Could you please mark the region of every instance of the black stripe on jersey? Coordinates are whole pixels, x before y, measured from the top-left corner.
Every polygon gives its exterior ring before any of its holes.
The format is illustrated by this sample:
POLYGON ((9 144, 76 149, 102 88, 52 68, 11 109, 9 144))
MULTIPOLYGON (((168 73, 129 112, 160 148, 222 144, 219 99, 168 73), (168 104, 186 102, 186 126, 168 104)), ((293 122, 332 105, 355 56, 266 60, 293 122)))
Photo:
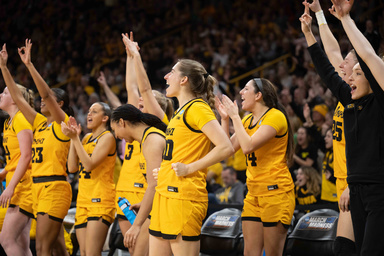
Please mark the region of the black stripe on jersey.
POLYGON ((288 128, 287 131, 282 135, 276 135, 275 138, 281 138, 285 136, 288 132, 288 128))
POLYGON ((115 151, 111 154, 106 155, 110 157, 111 156, 115 156, 117 150, 115 148, 115 151))
POLYGON ((29 217, 30 218, 34 218, 34 215, 31 213, 21 208, 19 208, 19 212, 20 212, 25 215, 29 217))
POLYGON ((254 118, 252 114, 252 119, 250 121, 248 128, 251 129, 252 129, 257 126, 257 125, 264 116, 268 113, 271 108, 269 108, 259 119, 255 124, 255 125, 252 126, 253 118, 254 118))
POLYGON ((63 140, 58 137, 55 132, 54 127, 54 123, 52 126, 52 131, 57 140, 61 141, 62 142, 69 142, 70 140, 71 139, 65 140, 63 140))
POLYGON ((197 100, 193 102, 186 108, 184 113, 183 116, 183 120, 188 129, 189 129, 193 132, 198 133, 204 133, 200 130, 197 130, 192 128, 187 122, 186 119, 186 115, 188 110, 193 104, 197 102, 201 102, 208 105, 204 100, 200 99, 197 100))

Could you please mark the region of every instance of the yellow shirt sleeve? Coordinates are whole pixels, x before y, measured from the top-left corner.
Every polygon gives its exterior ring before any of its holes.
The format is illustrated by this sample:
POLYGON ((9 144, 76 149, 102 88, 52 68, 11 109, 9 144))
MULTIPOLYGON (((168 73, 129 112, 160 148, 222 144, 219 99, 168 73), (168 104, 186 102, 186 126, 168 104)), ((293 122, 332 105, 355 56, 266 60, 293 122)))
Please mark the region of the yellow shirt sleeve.
POLYGON ((269 116, 268 114, 262 122, 261 125, 268 125, 272 127, 276 130, 277 134, 277 136, 284 135, 287 131, 288 126, 286 118, 282 112, 278 110, 274 109, 276 111, 273 111, 269 116))
POLYGON ((13 128, 16 134, 16 135, 21 131, 26 129, 31 130, 32 130, 32 125, 29 123, 21 112, 19 112, 15 115, 13 123, 13 128))
POLYGON ((216 118, 212 110, 209 106, 209 105, 202 102, 197 102, 193 104, 192 104, 190 108, 187 110, 186 117, 186 121, 193 129, 197 130, 201 130, 204 125, 210 121, 215 120, 216 120, 216 118))

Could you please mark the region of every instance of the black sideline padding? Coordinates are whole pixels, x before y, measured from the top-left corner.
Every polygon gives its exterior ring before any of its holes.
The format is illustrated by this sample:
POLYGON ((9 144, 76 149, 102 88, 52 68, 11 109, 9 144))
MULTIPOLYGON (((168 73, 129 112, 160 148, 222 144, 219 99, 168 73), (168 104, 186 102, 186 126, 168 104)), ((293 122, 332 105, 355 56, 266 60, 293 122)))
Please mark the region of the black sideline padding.
MULTIPOLYGON (((242 230, 241 219, 241 211, 237 209, 233 208, 226 208, 221 210, 210 215, 202 227, 201 236, 201 244, 200 251, 205 254, 216 255, 237 255, 239 249, 243 248, 242 230)), ((242 255, 242 252, 239 254, 242 255)))
POLYGON ((333 243, 336 237, 337 225, 339 213, 330 209, 321 209, 308 213, 301 217, 293 231, 288 237, 285 253, 286 256, 309 256, 307 255, 316 256, 329 256, 333 255, 333 243))

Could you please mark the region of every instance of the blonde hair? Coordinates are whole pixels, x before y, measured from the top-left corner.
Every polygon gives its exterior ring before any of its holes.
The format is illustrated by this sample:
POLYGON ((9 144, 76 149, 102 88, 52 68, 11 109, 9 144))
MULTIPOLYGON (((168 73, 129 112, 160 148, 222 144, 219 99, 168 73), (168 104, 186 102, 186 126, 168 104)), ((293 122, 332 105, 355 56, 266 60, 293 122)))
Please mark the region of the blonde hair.
POLYGON ((34 94, 32 90, 31 89, 27 89, 27 88, 19 84, 16 84, 19 89, 21 92, 24 98, 33 109, 34 107, 34 94))
POLYGON ((152 90, 153 94, 154 94, 157 101, 160 106, 165 113, 169 121, 171 119, 174 111, 172 99, 166 97, 165 95, 160 92, 156 90, 152 90))

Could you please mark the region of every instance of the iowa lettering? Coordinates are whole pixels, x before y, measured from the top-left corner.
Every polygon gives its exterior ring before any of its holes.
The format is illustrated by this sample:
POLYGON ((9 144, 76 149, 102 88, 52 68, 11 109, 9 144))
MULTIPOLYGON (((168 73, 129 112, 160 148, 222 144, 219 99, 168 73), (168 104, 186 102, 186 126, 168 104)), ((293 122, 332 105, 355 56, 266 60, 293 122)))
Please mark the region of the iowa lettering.
POLYGON ((334 116, 337 117, 343 118, 343 112, 345 111, 341 111, 339 106, 338 108, 337 106, 337 108, 334 113, 334 116))
POLYGON ((166 135, 168 135, 173 136, 173 135, 175 128, 167 128, 166 131, 166 135))
POLYGON ((33 140, 33 144, 43 144, 43 143, 45 139, 46 138, 41 138, 43 139, 35 139, 33 140))

